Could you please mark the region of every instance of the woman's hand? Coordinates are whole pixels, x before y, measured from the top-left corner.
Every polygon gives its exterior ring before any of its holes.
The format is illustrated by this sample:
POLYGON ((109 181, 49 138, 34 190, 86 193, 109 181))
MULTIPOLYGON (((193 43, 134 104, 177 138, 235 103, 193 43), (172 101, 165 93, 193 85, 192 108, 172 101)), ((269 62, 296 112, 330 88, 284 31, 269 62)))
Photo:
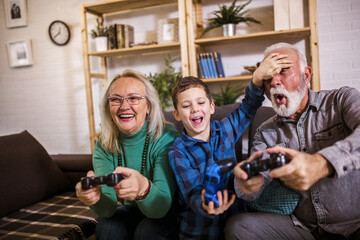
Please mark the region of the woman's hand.
POLYGON ((222 195, 221 191, 218 191, 217 194, 218 201, 219 205, 218 208, 215 208, 214 206, 214 202, 210 201, 208 205, 205 204, 205 196, 204 198, 205 192, 205 188, 204 190, 203 188, 201 197, 203 202, 202 205, 203 208, 208 214, 213 215, 218 215, 223 213, 224 212, 234 203, 235 199, 235 194, 232 194, 231 199, 228 198, 228 192, 229 191, 225 190, 223 192, 224 195, 222 195))
MULTIPOLYGON (((90 205, 94 205, 96 203, 100 200, 101 192, 101 186, 99 186, 99 185, 87 190, 83 190, 81 186, 81 182, 78 182, 75 187, 77 197, 78 197, 81 202, 88 206, 90 205)), ((93 171, 89 171, 87 174, 87 177, 95 177, 95 173, 93 171)))
POLYGON ((148 189, 149 183, 148 179, 137 171, 137 170, 132 169, 123 167, 117 167, 113 173, 119 173, 123 175, 124 179, 119 182, 114 188, 118 198, 119 198, 127 200, 135 200, 137 196, 138 196, 142 193, 143 193, 148 189))

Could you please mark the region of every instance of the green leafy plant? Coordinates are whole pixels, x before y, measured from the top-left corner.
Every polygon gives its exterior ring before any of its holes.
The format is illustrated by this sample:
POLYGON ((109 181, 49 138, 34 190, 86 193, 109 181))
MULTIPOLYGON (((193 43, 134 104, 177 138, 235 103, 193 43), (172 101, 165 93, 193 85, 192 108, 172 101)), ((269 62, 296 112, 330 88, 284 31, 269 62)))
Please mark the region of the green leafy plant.
POLYGON ((213 18, 209 18, 207 27, 204 30, 202 34, 203 35, 213 29, 221 26, 227 24, 237 24, 241 22, 244 22, 248 24, 248 22, 253 22, 259 24, 261 24, 261 22, 251 17, 247 16, 244 16, 247 14, 248 10, 243 10, 247 5, 251 3, 252 0, 250 0, 244 4, 236 6, 237 5, 235 5, 238 0, 233 0, 232 4, 229 7, 225 5, 217 5, 219 6, 219 10, 214 11, 210 14, 212 14, 215 16, 213 18))
POLYGON ((245 93, 245 90, 247 85, 240 85, 235 87, 231 87, 230 84, 226 84, 228 85, 224 88, 226 89, 221 88, 221 92, 212 94, 212 97, 214 102, 216 106, 228 105, 229 104, 235 103, 236 99, 238 98, 245 93))
POLYGON ((153 73, 155 74, 150 73, 147 77, 153 85, 157 91, 158 92, 162 107, 163 110, 167 108, 172 106, 171 99, 171 94, 172 90, 176 83, 182 76, 180 72, 176 72, 175 68, 172 66, 173 62, 177 59, 172 58, 171 55, 169 55, 164 59, 166 68, 162 71, 158 73, 153 73))
POLYGON ((97 18, 97 24, 98 22, 96 29, 92 29, 91 32, 91 37, 94 38, 102 36, 104 36, 108 37, 109 33, 109 29, 108 27, 104 27, 103 24, 103 19, 100 17, 97 18))

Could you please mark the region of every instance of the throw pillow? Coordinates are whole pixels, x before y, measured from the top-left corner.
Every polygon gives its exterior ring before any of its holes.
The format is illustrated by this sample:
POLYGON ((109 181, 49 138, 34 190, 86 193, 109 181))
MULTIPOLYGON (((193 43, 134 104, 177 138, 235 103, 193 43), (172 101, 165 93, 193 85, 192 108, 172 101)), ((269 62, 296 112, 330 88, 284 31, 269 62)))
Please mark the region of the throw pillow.
POLYGON ((9 135, 0 137, 0 190, 1 194, 0 203, 0 218, 15 210, 37 202, 50 197, 55 194, 70 188, 71 184, 67 177, 53 161, 41 144, 28 132, 26 131, 17 134, 9 135))

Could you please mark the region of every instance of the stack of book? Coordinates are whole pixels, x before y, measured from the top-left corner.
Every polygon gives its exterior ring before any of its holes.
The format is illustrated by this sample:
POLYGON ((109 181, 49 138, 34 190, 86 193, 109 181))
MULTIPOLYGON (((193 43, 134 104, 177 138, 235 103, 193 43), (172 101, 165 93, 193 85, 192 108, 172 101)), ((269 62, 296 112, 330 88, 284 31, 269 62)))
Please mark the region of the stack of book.
POLYGON ((129 48, 134 41, 134 27, 130 25, 124 24, 113 24, 109 26, 109 45, 110 49, 112 49, 129 48))
POLYGON ((199 77, 204 79, 215 78, 221 78, 225 77, 225 75, 221 58, 221 54, 217 52, 213 52, 209 53, 197 53, 198 73, 199 77))

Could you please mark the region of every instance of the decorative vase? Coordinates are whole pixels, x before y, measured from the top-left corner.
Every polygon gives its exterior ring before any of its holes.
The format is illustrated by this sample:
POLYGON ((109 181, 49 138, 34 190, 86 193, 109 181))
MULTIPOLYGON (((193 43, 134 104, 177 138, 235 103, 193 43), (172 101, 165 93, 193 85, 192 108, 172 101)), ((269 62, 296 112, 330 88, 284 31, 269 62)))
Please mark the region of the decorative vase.
POLYGON ((236 34, 236 24, 226 24, 222 25, 223 32, 223 36, 226 37, 235 36, 236 34))
POLYGON ((95 40, 96 51, 100 52, 103 51, 107 51, 108 49, 108 38, 105 36, 98 36, 100 37, 96 37, 95 40))

